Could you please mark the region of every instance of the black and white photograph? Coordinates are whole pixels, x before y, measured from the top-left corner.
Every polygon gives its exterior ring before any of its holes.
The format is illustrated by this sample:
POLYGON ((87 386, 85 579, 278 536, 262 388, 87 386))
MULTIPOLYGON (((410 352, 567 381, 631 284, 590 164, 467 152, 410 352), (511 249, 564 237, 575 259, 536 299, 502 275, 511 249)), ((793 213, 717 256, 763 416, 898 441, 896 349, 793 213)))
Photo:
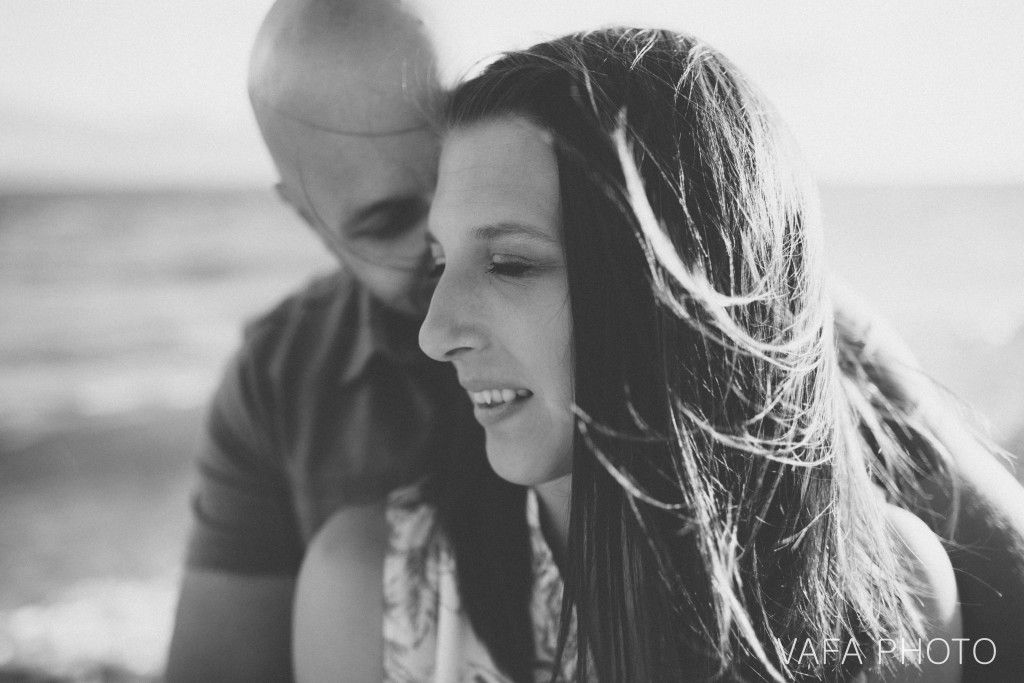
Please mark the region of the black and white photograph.
POLYGON ((1013 683, 1024 679, 1024 101, 1024 4, 1001 1, 510 0, 4 0, 0 11, 0 683, 370 682, 401 683, 1013 683))

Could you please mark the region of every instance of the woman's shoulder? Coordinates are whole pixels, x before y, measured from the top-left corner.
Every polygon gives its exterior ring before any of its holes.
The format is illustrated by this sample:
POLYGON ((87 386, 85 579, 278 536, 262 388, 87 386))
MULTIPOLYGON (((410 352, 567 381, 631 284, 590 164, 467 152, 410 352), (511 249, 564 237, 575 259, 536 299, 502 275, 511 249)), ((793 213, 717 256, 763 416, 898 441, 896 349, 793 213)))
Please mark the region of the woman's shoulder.
MULTIPOLYGON (((396 556, 423 552, 437 545, 443 536, 440 532, 435 507, 427 501, 420 483, 393 490, 384 500, 365 505, 346 507, 334 513, 315 535, 307 549, 303 564, 303 573, 324 567, 352 569, 351 564, 370 565, 380 570, 374 578, 378 584, 386 569, 386 563, 396 556)), ((314 577, 321 578, 317 572, 314 577)))
POLYGON ((923 621, 920 641, 912 643, 883 642, 876 644, 876 658, 892 657, 891 661, 878 663, 891 665, 887 674, 867 675, 866 680, 872 683, 900 683, 904 681, 928 681, 936 683, 954 683, 960 680, 960 666, 951 658, 945 658, 945 645, 956 651, 956 639, 962 636, 962 628, 959 599, 955 577, 949 557, 938 538, 922 520, 907 510, 887 504, 884 511, 887 521, 895 535, 898 559, 907 572, 911 591, 923 621), (909 665, 907 661, 915 650, 921 654, 920 669, 909 665))
POLYGON ((315 536, 307 550, 299 576, 296 590, 293 627, 293 648, 297 680, 322 680, 357 681, 372 680, 380 676, 383 648, 381 628, 382 608, 380 598, 384 559, 389 545, 384 501, 367 505, 347 507, 333 515, 315 536))
POLYGON ((422 629, 436 589, 440 549, 435 509, 426 499, 421 484, 396 489, 387 498, 368 505, 345 507, 331 516, 313 538, 305 554, 296 589, 293 630, 297 680, 326 680, 361 681, 378 679, 396 638, 394 634, 422 629))

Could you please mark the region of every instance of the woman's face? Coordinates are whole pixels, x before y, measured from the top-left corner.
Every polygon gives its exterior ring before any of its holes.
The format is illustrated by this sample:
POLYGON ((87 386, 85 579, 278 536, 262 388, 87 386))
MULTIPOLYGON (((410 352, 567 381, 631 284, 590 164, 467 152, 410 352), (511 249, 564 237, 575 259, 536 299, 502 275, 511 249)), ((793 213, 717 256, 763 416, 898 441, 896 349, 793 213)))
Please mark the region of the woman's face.
POLYGON ((442 151, 437 189, 429 217, 429 229, 445 264, 420 333, 420 345, 431 358, 454 363, 460 382, 474 404, 476 419, 485 427, 487 456, 496 473, 514 483, 535 486, 570 474, 572 437, 571 322, 565 262, 560 236, 561 228, 557 161, 547 132, 520 117, 507 117, 457 130, 448 137, 442 151))

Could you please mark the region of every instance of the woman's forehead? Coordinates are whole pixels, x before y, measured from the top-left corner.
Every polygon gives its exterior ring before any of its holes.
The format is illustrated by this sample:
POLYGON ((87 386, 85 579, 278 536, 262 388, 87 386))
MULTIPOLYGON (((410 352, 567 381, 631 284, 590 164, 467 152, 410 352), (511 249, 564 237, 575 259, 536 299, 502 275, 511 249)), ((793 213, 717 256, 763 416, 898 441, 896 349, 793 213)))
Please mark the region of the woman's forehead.
POLYGON ((489 226, 518 225, 530 226, 557 239, 560 221, 558 171, 557 162, 548 132, 523 118, 509 117, 485 122, 454 130, 446 138, 442 152, 437 188, 431 213, 431 231, 436 233, 458 229, 476 229, 489 226))

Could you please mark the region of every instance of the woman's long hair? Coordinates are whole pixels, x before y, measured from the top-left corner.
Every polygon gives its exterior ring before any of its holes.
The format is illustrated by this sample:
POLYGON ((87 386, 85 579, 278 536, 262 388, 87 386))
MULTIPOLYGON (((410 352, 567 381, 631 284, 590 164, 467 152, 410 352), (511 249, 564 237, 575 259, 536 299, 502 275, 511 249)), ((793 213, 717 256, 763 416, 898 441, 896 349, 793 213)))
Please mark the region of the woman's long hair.
MULTIPOLYGON (((921 625, 871 478, 869 445, 858 429, 859 407, 843 391, 812 188, 775 113, 729 61, 693 37, 664 31, 611 29, 569 36, 503 57, 454 91, 445 125, 456 129, 510 116, 524 117, 552 133, 557 159, 572 318, 576 436, 574 443, 571 514, 562 619, 563 644, 571 622, 577 626, 577 679, 609 682, 701 680, 843 680, 860 661, 849 645, 864 658, 878 639, 915 639, 921 625), (820 656, 828 638, 841 644, 839 656, 820 656), (808 642, 819 656, 799 657, 808 642)), ((479 454, 471 464, 441 465, 439 510, 451 529, 469 618, 501 667, 517 681, 530 678, 529 570, 520 493, 481 468, 479 454), (506 543, 494 542, 493 522, 510 527, 506 543)))

